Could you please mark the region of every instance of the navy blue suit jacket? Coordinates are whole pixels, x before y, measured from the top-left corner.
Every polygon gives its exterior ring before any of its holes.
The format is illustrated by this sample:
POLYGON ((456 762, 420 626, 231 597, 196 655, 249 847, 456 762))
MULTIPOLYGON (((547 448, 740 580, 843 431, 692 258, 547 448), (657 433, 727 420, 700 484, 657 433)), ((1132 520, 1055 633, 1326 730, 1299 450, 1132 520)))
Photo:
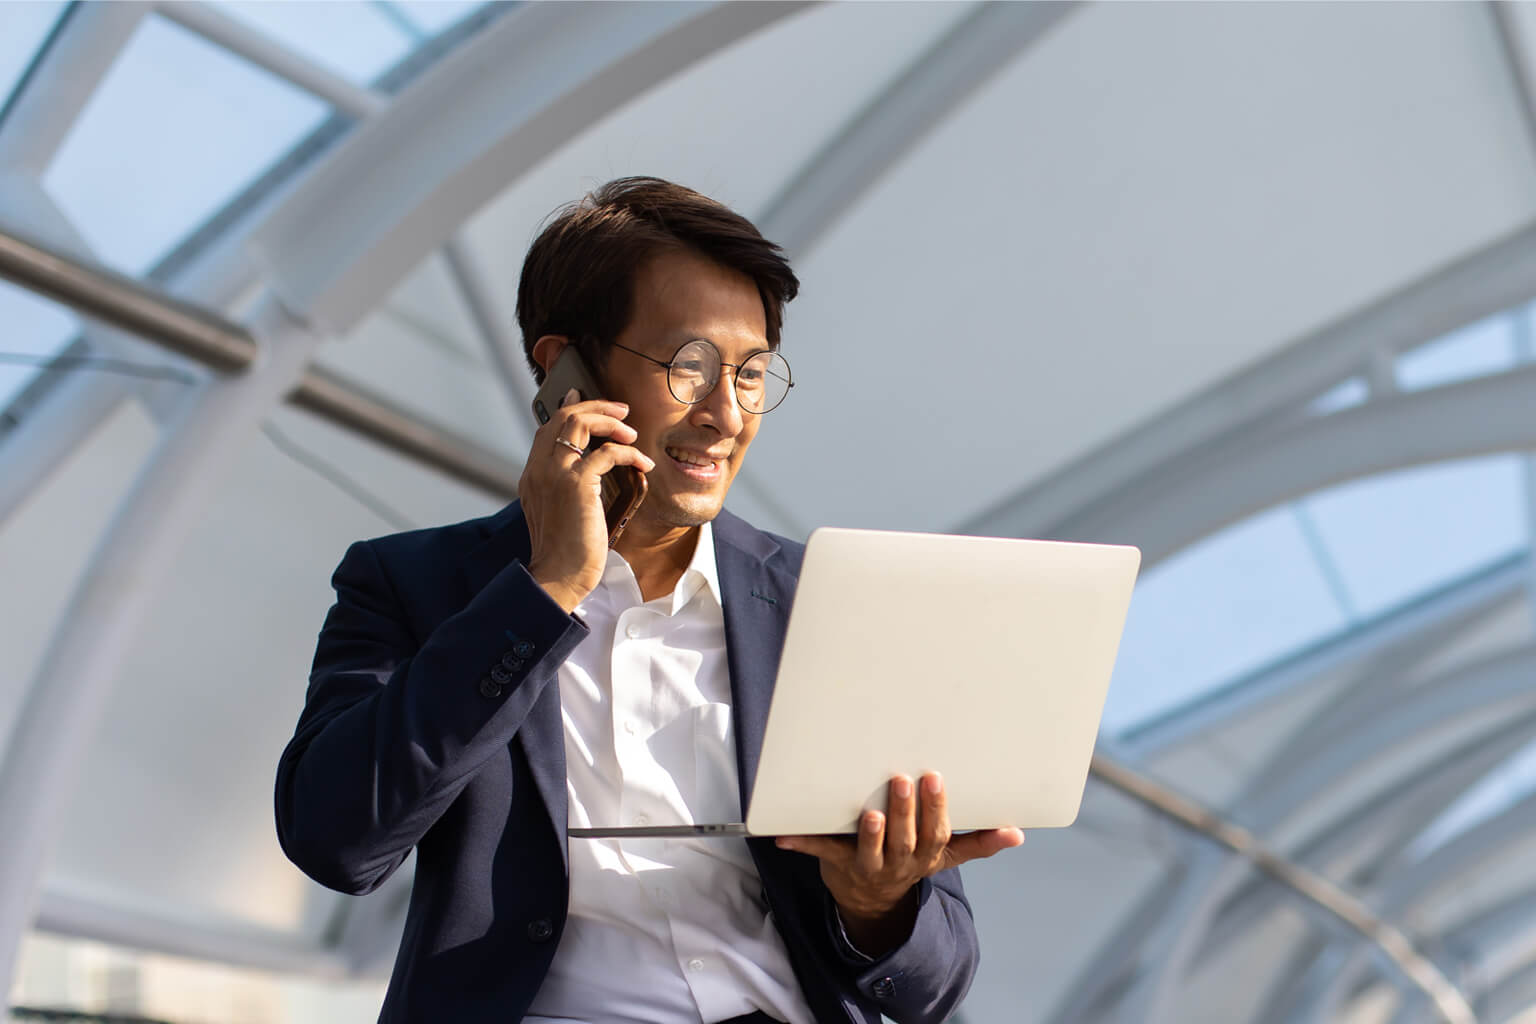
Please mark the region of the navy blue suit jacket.
MULTIPOLYGON (((522 1018, 547 972, 565 922, 568 896, 567 790, 557 668, 588 633, 579 620, 563 611, 526 573, 530 539, 516 502, 493 517, 353 544, 332 578, 338 596, 321 631, 304 709, 276 773, 278 839, 292 861, 322 885, 351 894, 376 889, 415 848, 418 857, 405 931, 380 1019, 387 1024, 502 1024, 522 1018)), ((956 871, 920 883, 918 924, 905 944, 875 962, 859 956, 843 938, 815 859, 754 838, 747 842, 762 879, 763 892, 809 1005, 820 1022, 940 1021, 954 1009, 968 988, 979 956, 972 918, 956 871)), ((714 522, 743 807, 751 786, 804 547, 722 514, 714 522)))

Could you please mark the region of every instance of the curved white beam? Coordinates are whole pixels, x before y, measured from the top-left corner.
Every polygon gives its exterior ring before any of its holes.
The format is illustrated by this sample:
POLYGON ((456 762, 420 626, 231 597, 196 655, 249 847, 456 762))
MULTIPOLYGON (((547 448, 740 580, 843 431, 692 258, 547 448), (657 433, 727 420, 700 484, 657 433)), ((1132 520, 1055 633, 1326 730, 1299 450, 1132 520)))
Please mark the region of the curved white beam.
POLYGON ((1194 398, 1114 439, 1088 456, 1002 499, 990 510, 957 525, 955 532, 1028 537, 1067 537, 1078 521, 1115 508, 1134 516, 1134 497, 1149 483, 1197 470, 1213 457, 1244 450, 1252 439, 1267 436, 1276 424, 1339 381, 1363 371, 1379 350, 1402 351, 1530 299, 1536 292, 1536 224, 1398 290, 1354 314, 1287 345, 1276 354, 1194 398))
POLYGON ((284 303, 334 333, 344 333, 376 306, 406 273, 449 237, 472 213, 556 149, 641 92, 766 25, 802 10, 803 3, 532 4, 496 22, 398 96, 387 110, 362 124, 332 152, 255 232, 250 244, 284 303))
POLYGON ((1222 453, 1178 473, 1170 473, 1117 496, 1113 504, 1084 514, 1058 532, 1061 539, 1111 540, 1140 546, 1146 566, 1248 515, 1341 482, 1408 467, 1496 453, 1536 449, 1536 367, 1524 367, 1495 375, 1373 401, 1358 407, 1286 426, 1239 450, 1222 453))
MULTIPOLYGON (((1536 698, 1528 682, 1536 668, 1535 646, 1511 656, 1495 658, 1420 686, 1347 745, 1336 745, 1319 758, 1303 758, 1299 772, 1314 783, 1321 777, 1324 796, 1327 781, 1361 770, 1371 761, 1387 757, 1428 732, 1481 716, 1488 701, 1504 702, 1511 715, 1497 724, 1501 729, 1512 719, 1536 723, 1536 698)), ((1168 924, 1176 930, 1153 980, 1141 986, 1153 1006, 1172 1013, 1175 995, 1195 962, 1210 946, 1209 935, 1221 917, 1231 913, 1230 902, 1248 883, 1251 874, 1246 864, 1227 860, 1189 872, 1182 885, 1199 899, 1174 901, 1185 910, 1181 920, 1168 924)), ((1254 832, 1273 836, 1320 798, 1318 785, 1290 785, 1283 752, 1254 776, 1260 782, 1237 800, 1254 832)), ((1465 776, 1438 768, 1420 774, 1425 784, 1439 783, 1453 791, 1438 797, 1446 801, 1490 767, 1481 758, 1496 760, 1508 751, 1486 738, 1474 737, 1460 752, 1464 761, 1471 754, 1471 772, 1465 776)), ((1419 783, 1406 786, 1400 800, 1377 799, 1371 816, 1356 808, 1348 812, 1353 826, 1361 826, 1377 814, 1397 810, 1399 804, 1418 805, 1419 783)), ((1314 851, 1297 850, 1296 859, 1318 864, 1314 851)), ((1504 744, 1520 744, 1529 734, 1529 726, 1504 744)))
POLYGON ((334 979, 348 976, 348 965, 341 955, 284 934, 251 927, 219 928, 195 921, 178 919, 104 903, 97 895, 87 896, 50 885, 41 893, 35 925, 38 931, 193 959, 277 972, 334 979))
MULTIPOLYGON (((1292 731, 1294 739, 1252 772, 1252 781, 1229 804, 1244 809, 1245 819, 1266 835, 1275 822, 1256 820, 1245 813, 1250 801, 1261 799, 1267 786, 1297 765, 1328 752, 1315 738, 1329 729, 1332 720, 1353 718, 1363 707, 1377 705, 1396 683, 1403 668, 1423 660, 1520 594, 1524 565, 1511 564, 1460 585, 1403 621, 1389 621, 1381 631, 1320 654, 1321 662, 1310 659, 1283 671, 1271 683, 1277 689, 1324 672, 1337 672, 1347 665, 1360 665, 1356 682, 1292 731)), ((1073 1024, 1089 1018, 1090 1008, 1124 997, 1111 995, 1159 935, 1175 931, 1194 916, 1168 914, 1175 893, 1160 886, 1129 912, 1106 944, 1083 970, 1049 1018, 1051 1024, 1073 1024)), ((1250 926, 1254 917, 1223 910, 1210 925, 1210 935, 1194 958, 1198 962, 1213 945, 1219 946, 1250 926)), ((1137 764, 1195 736, 1161 736, 1162 744, 1115 749, 1137 764)), ((1212 885, 1213 872, 1184 871, 1168 885, 1205 893, 1212 885)), ((1310 863, 1316 850, 1293 850, 1297 858, 1310 863)), ((1247 879, 1229 883, 1238 891, 1230 902, 1238 902, 1247 879)), ((1191 860, 1198 859, 1198 840, 1186 843, 1191 860)), ((1484 767, 1473 765, 1473 775, 1480 776, 1484 767)))
POLYGON ((190 31, 264 69, 332 105, 339 111, 352 117, 363 118, 379 113, 388 106, 387 98, 371 92, 295 53, 277 40, 199 0, 160 0, 155 6, 157 13, 190 31))
POLYGON ((1536 965, 1536 887, 1527 889, 1468 919, 1456 922, 1436 943, 1455 952, 1468 964, 1463 973, 1469 993, 1478 994, 1495 990, 1507 979, 1536 965))
POLYGON ((241 443, 299 379, 321 338, 290 318, 276 302, 260 306, 253 329, 266 342, 264 356, 246 375, 211 379, 191 393, 101 538, 33 676, 0 763, 0 820, 6 823, 7 841, 0 845, 0 980, 12 977, 16 949, 36 909, 37 884, 66 801, 85 763, 84 750, 92 739, 127 650, 137 642, 139 626, 155 605, 158 593, 175 572, 176 555, 191 519, 200 513, 229 451, 241 443))
POLYGON ((0 169, 40 178, 75 124, 76 119, 150 8, 143 2, 114 3, 77 3, 68 9, 59 35, 51 40, 41 60, 34 65, 6 107, 0 126, 0 169))
POLYGON ((71 375, 55 386, 21 418, 20 423, 0 438, 0 528, 25 499, 53 473, 70 453, 92 433, 126 399, 137 393, 139 382, 116 374, 82 372, 71 375))
MULTIPOLYGON (((1446 1024, 1477 1024, 1469 1004, 1460 989, 1401 931, 1349 893, 1322 876, 1269 847, 1248 830, 1204 808, 1103 754, 1094 754, 1092 773, 1130 796, 1239 855, 1242 860, 1265 873, 1309 905, 1329 915, 1361 937, 1372 952, 1381 954, 1406 983, 1421 990, 1431 1001, 1446 1024)), ((1126 1008, 1130 1020, 1155 1022, 1173 1014, 1174 993, 1165 995, 1162 977, 1152 982, 1151 1004, 1126 1008)))
MULTIPOLYGON (((1347 671, 1362 671, 1365 677, 1390 686, 1393 665, 1415 663, 1474 625, 1522 597, 1533 561, 1523 553, 1428 594, 1274 666, 1266 668, 1120 736, 1116 745, 1134 762, 1151 759, 1207 736, 1262 707, 1267 701, 1293 693, 1312 679, 1347 671)), ((1376 698, 1373 684, 1350 689, 1339 699, 1359 707, 1376 698)), ((1308 724, 1319 725, 1345 708, 1329 706, 1308 724)), ((1309 729, 1298 730, 1299 742, 1308 743, 1309 729)))
MULTIPOLYGON (((1294 852, 1294 856, 1335 878, 1353 881, 1355 888, 1365 888, 1354 869, 1387 851, 1398 851, 1432 819, 1501 763, 1531 741, 1536 723, 1528 720, 1477 737, 1398 785, 1392 792, 1354 809, 1321 835, 1294 852)), ((1305 993, 1315 988, 1309 970, 1320 956, 1333 962, 1329 949, 1338 949, 1337 935, 1323 934, 1303 938, 1283 969, 1275 972, 1260 1020, 1267 1024, 1289 1020, 1296 1005, 1305 1001, 1305 993)), ((1245 882, 1221 906, 1192 962, 1199 963, 1252 931, 1278 904, 1266 886, 1245 882)))
POLYGON ((755 221, 765 236, 780 244, 791 257, 803 256, 878 180, 939 123, 1005 66, 1026 50, 1078 4, 1043 0, 1029 3, 985 2, 932 46, 826 144, 768 204, 755 221))
MULTIPOLYGON (((1411 913, 1418 907, 1455 888, 1513 842, 1529 836, 1536 823, 1536 795, 1531 795, 1465 832, 1418 862, 1381 881, 1380 895, 1374 902, 1383 913, 1398 919, 1411 913)), ((1369 955, 1357 950, 1338 970, 1330 973, 1328 965, 1319 960, 1311 975, 1325 983, 1313 985, 1314 995, 1302 1012, 1303 1020, 1331 1020, 1331 1014, 1344 1003, 1370 969, 1369 955)))

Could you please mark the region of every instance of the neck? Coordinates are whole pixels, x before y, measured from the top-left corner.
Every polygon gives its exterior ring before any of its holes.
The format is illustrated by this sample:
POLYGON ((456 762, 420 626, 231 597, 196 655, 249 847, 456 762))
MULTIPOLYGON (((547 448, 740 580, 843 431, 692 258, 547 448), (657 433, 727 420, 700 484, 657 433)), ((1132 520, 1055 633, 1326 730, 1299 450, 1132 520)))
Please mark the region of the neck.
POLYGON ((632 522, 621 537, 615 548, 625 559, 634 573, 644 600, 649 601, 672 592, 692 559, 700 532, 699 527, 653 527, 632 522))

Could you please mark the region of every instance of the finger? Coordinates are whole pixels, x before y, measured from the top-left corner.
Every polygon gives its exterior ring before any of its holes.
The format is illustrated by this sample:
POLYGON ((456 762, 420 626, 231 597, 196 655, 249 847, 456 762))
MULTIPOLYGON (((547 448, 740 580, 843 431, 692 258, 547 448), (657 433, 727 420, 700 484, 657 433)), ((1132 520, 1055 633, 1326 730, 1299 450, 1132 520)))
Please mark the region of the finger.
POLYGON ((947 810, 947 794, 940 773, 933 772, 923 775, 919 785, 921 817, 915 856, 922 864, 929 865, 938 860, 949 843, 951 834, 947 810))
POLYGON ((561 418, 554 430, 553 435, 586 448, 593 437, 600 437, 626 444, 634 443, 638 436, 636 430, 622 421, 620 417, 597 411, 585 409, 572 409, 569 414, 561 418))
POLYGON ((888 800, 888 819, 886 824, 884 853, 886 860, 904 863, 912 857, 917 841, 917 803, 914 784, 907 776, 896 776, 890 782, 888 800))
POLYGON ((884 851, 885 816, 878 811, 870 810, 864 812, 860 819, 856 855, 854 860, 855 868, 861 873, 872 876, 878 874, 884 867, 884 851))
POLYGON ((1018 846, 1024 842, 1023 832, 1016 828, 977 831, 953 838, 948 845, 946 853, 947 866, 954 867, 972 860, 989 857, 1005 849, 1018 846))
POLYGON ((581 399, 578 391, 572 387, 561 399, 556 415, 565 410, 582 411, 600 411, 607 414, 620 416, 627 414, 628 406, 624 402, 603 398, 581 399))
POLYGON ((605 444, 586 455, 573 465, 582 475, 587 477, 604 475, 619 465, 631 466, 643 473, 648 473, 655 469, 655 463, 651 458, 632 446, 621 444, 605 444))
POLYGON ((784 836, 777 839, 776 844, 779 848, 807 854, 831 862, 837 866, 846 868, 852 864, 855 854, 855 845, 853 840, 837 836, 784 836))

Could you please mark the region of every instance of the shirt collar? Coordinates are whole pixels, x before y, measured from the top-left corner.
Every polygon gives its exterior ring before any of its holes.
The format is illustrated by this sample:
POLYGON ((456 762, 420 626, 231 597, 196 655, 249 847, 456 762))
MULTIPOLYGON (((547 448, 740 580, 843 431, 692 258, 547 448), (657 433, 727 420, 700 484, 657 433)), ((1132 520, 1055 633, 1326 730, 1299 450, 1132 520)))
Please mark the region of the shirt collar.
POLYGON ((700 587, 706 588, 717 604, 723 607, 714 546, 712 524, 707 521, 700 525, 695 551, 675 591, 674 610, 683 608, 698 592, 700 587))
MULTIPOLYGON (((700 525, 694 552, 672 595, 672 610, 674 614, 689 604, 702 588, 712 596, 718 606, 724 607, 717 570, 712 524, 707 521, 700 525)), ((632 569, 620 554, 610 548, 602 582, 610 586, 626 586, 637 594, 632 569)))

